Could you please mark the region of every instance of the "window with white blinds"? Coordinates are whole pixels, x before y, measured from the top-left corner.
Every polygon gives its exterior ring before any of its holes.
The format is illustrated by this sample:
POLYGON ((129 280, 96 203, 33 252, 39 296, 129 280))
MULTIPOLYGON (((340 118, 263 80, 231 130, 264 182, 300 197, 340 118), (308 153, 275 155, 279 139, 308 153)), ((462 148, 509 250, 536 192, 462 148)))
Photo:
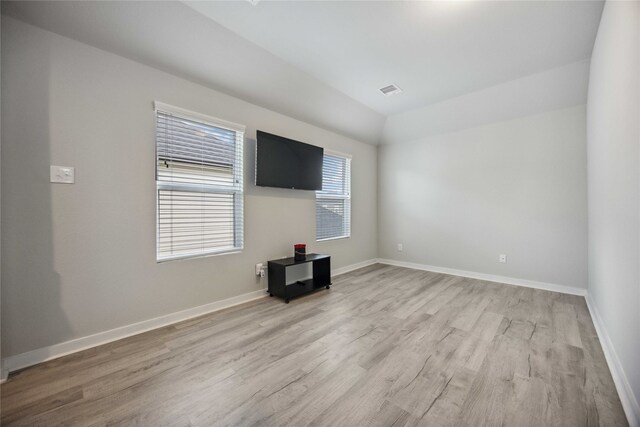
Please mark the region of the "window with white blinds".
POLYGON ((234 124, 156 102, 156 172, 157 194, 157 261, 237 251, 243 249, 243 148, 244 126, 234 124))
POLYGON ((351 158, 345 155, 333 154, 325 151, 323 162, 323 183, 321 191, 316 191, 316 240, 323 240, 350 237, 351 227, 351 158))

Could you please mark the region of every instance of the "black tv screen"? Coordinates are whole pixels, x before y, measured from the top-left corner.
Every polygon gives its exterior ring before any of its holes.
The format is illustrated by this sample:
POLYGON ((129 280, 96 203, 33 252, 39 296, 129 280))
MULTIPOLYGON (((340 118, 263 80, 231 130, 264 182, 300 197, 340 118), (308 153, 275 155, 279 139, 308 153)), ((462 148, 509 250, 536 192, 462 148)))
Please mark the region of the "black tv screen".
POLYGON ((256 170, 256 185, 261 186, 308 190, 322 190, 322 184, 323 148, 304 143, 258 130, 257 135, 256 170))

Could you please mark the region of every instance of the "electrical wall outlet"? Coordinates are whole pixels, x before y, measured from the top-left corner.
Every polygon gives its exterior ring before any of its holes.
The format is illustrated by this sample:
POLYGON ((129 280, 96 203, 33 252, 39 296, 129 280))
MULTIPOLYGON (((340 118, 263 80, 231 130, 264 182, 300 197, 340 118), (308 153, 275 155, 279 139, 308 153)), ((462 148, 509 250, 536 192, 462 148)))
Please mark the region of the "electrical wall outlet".
POLYGON ((502 263, 507 263, 507 255, 505 254, 500 254, 499 257, 499 262, 502 263))
POLYGON ((255 272, 256 276, 264 277, 264 264, 262 263, 257 263, 255 266, 255 272))
POLYGON ((398 243, 397 246, 397 250, 399 251, 403 251, 403 245, 402 243, 398 243))

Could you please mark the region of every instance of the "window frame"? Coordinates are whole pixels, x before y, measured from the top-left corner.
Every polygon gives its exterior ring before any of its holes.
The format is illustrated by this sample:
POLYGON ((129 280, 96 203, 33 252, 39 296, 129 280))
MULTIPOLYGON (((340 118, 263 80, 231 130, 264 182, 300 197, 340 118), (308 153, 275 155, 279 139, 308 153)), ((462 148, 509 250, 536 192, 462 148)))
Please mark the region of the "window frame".
POLYGON ((328 155, 334 157, 345 159, 347 168, 347 172, 345 177, 346 183, 345 182, 346 192, 342 194, 321 194, 322 190, 315 192, 316 224, 316 242, 320 242, 351 238, 352 232, 351 222, 352 210, 352 155, 334 150, 324 149, 323 158, 323 184, 324 182, 324 156, 328 155), (334 236, 322 238, 318 238, 318 233, 319 227, 317 214, 318 204, 318 200, 324 200, 322 199, 345 200, 345 205, 344 209, 347 214, 344 218, 343 230, 347 228, 347 233, 339 236, 334 236))
POLYGON ((246 127, 242 125, 160 102, 154 100, 154 118, 155 122, 154 141, 154 170, 156 202, 155 227, 155 257, 157 263, 238 253, 244 251, 244 144, 246 127), (159 179, 158 174, 158 116, 159 112, 202 124, 235 132, 237 145, 234 158, 233 171, 234 181, 237 177, 240 182, 232 187, 226 186, 220 186, 204 183, 191 183, 164 181, 159 179), (234 247, 218 248, 203 252, 161 257, 159 253, 160 241, 160 194, 162 190, 215 194, 233 194, 233 225, 234 233, 239 227, 240 231, 239 236, 234 234, 234 247))

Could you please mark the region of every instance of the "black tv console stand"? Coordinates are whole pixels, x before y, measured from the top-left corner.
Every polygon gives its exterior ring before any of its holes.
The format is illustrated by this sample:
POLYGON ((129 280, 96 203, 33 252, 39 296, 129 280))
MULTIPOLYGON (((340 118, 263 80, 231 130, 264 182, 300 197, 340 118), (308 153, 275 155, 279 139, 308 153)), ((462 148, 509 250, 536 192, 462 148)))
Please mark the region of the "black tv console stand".
POLYGON ((276 260, 268 261, 268 291, 270 296, 276 296, 282 298, 287 304, 292 299, 315 291, 323 288, 330 289, 331 283, 330 255, 307 254, 305 259, 297 262, 293 257, 276 260), (287 284, 286 273, 287 268, 293 266, 312 262, 313 274, 312 278, 287 284))

